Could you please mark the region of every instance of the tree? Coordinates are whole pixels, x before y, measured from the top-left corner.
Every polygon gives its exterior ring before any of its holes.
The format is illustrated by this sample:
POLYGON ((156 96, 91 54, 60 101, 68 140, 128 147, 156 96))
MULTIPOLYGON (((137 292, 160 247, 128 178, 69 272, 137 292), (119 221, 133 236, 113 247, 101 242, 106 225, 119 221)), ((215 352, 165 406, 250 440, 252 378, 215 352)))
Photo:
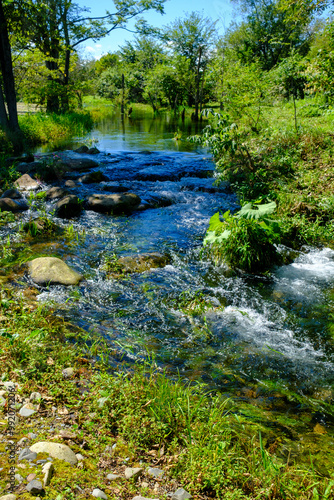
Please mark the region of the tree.
POLYGON ((201 89, 208 63, 212 54, 212 50, 216 34, 216 25, 217 21, 212 21, 210 18, 204 17, 201 13, 193 12, 184 19, 179 18, 163 29, 163 39, 169 43, 175 55, 181 56, 189 62, 189 68, 192 79, 190 86, 188 105, 195 104, 195 112, 194 117, 198 121, 199 110, 201 99, 201 89))
POLYGON ((3 128, 11 132, 18 133, 20 132, 17 113, 16 96, 13 70, 12 63, 11 46, 9 40, 8 27, 2 0, 0 0, 0 65, 2 77, 2 81, 0 87, 0 123, 3 128))
MULTIPOLYGON (((26 37, 31 46, 38 50, 43 54, 48 74, 47 112, 62 112, 67 111, 69 104, 68 90, 70 86, 70 64, 72 55, 80 44, 90 39, 99 40, 115 29, 125 29, 128 21, 139 16, 148 10, 153 9, 163 14, 163 0, 114 0, 115 9, 113 13, 107 11, 105 16, 97 17, 92 17, 87 14, 88 9, 80 7, 71 0, 18 0, 18 4, 16 5, 25 21, 26 37)), ((146 23, 140 18, 137 24, 138 29, 147 29, 146 23)), ((12 0, 7 1, 12 4, 12 0)))
POLYGON ((292 49, 303 55, 307 55, 312 39, 312 32, 310 24, 314 10, 308 8, 302 9, 294 2, 282 4, 284 0, 234 0, 240 4, 245 17, 244 21, 238 26, 233 24, 227 35, 227 40, 234 49, 240 60, 246 64, 258 60, 263 70, 270 70, 290 54, 292 49))

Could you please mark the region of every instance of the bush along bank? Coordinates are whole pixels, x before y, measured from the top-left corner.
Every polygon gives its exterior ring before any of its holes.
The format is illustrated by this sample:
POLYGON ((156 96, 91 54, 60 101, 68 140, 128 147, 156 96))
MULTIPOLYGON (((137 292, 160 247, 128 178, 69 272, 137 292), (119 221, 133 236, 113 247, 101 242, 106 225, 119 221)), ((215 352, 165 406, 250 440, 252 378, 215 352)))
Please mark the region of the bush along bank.
POLYGON ((229 116, 214 113, 213 122, 204 130, 203 134, 191 139, 210 148, 216 161, 216 183, 228 180, 244 206, 252 211, 243 210, 236 218, 225 217, 221 225, 215 226, 215 233, 218 240, 213 240, 212 229, 218 219, 212 219, 206 241, 206 253, 209 254, 212 245, 212 257, 217 260, 218 253, 222 256, 228 256, 231 251, 237 257, 231 263, 227 258, 226 263, 234 267, 248 271, 263 271, 263 265, 258 266, 257 262, 277 263, 272 250, 272 244, 281 244, 297 250, 303 245, 326 246, 333 247, 334 236, 333 167, 332 153, 334 142, 334 135, 328 131, 325 135, 321 129, 315 128, 302 131, 266 129, 256 134, 232 122, 229 116), (271 214, 263 212, 274 201, 277 208, 271 214), (229 231, 229 238, 225 231, 229 231))

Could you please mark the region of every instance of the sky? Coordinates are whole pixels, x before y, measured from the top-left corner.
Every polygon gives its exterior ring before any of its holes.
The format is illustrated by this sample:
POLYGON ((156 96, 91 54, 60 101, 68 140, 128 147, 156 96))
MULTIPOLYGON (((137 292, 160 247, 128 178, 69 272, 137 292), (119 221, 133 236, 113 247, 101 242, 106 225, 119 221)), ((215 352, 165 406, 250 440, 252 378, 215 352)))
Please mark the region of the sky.
MULTIPOLYGON (((229 0, 166 0, 165 5, 165 15, 152 11, 147 12, 144 16, 148 23, 156 27, 161 27, 173 21, 177 18, 184 18, 185 14, 194 11, 203 12, 204 16, 218 21, 217 26, 219 33, 223 34, 225 30, 232 21, 234 8, 229 0)), ((125 41, 133 39, 134 35, 124 30, 116 29, 108 36, 95 43, 90 40, 81 46, 81 54, 88 58, 97 59, 109 52, 117 51, 120 46, 124 45, 125 41)), ((95 17, 104 15, 107 8, 111 13, 113 5, 112 0, 77 0, 77 4, 81 7, 86 7, 90 9, 90 14, 95 17)))

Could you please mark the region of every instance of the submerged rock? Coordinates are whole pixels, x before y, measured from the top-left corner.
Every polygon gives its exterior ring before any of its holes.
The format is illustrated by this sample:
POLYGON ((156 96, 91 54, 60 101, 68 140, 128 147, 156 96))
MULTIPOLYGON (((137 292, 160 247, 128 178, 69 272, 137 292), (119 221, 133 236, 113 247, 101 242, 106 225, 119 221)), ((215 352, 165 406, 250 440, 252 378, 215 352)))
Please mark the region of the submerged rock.
POLYGON ((84 184, 95 183, 99 183, 105 181, 109 180, 108 179, 101 171, 93 171, 79 178, 78 181, 84 184))
POLYGON ((87 209, 102 213, 117 214, 125 213, 129 213, 134 210, 138 207, 141 201, 140 197, 133 193, 127 193, 123 194, 111 194, 113 195, 95 194, 88 197, 86 204, 87 209))
POLYGON ((57 202, 55 213, 57 217, 64 218, 68 218, 75 217, 80 215, 82 210, 82 204, 78 197, 74 195, 69 195, 57 202))
POLYGON ((162 268, 166 266, 170 261, 169 256, 156 252, 154 253, 148 253, 132 256, 121 257, 117 262, 117 265, 120 273, 141 273, 154 268, 162 268))
POLYGON ((51 442, 38 442, 31 446, 30 450, 36 453, 46 453, 53 458, 59 459, 64 461, 72 465, 76 465, 78 461, 75 454, 69 446, 63 444, 51 442))
POLYGON ((103 184, 102 188, 104 191, 116 193, 121 193, 129 191, 129 188, 126 187, 121 185, 118 183, 109 183, 104 185, 103 184))
POLYGON ((30 209, 29 208, 28 204, 23 200, 16 200, 9 198, 0 198, 0 210, 2 211, 15 212, 22 211, 30 209))
POLYGON ((83 279, 82 275, 73 270, 64 262, 61 259, 53 257, 41 257, 28 262, 29 274, 34 282, 40 285, 54 284, 71 285, 76 285, 83 279))

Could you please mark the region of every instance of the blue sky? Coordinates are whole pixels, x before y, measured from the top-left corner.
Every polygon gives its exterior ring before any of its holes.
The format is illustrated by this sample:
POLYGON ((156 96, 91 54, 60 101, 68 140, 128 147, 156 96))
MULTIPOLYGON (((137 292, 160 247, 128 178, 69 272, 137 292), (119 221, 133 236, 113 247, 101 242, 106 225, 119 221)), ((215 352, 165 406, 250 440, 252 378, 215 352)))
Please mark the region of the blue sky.
MULTIPOLYGON (((167 0, 165 3, 165 14, 163 15, 153 12, 148 12, 145 17, 149 23, 157 27, 163 26, 180 17, 184 17, 187 12, 189 13, 193 11, 203 12, 206 17, 210 17, 214 20, 218 20, 217 27, 220 33, 223 33, 225 28, 227 28, 232 20, 234 8, 229 0, 167 0)), ((124 30, 117 29, 108 36, 95 43, 93 41, 89 41, 82 45, 81 52, 85 56, 98 59, 101 55, 118 50, 119 46, 124 44, 125 41, 133 38, 132 34, 124 30)), ((95 17, 104 15, 107 8, 111 13, 113 4, 110 0, 76 0, 80 7, 86 7, 90 8, 90 14, 95 17)))

